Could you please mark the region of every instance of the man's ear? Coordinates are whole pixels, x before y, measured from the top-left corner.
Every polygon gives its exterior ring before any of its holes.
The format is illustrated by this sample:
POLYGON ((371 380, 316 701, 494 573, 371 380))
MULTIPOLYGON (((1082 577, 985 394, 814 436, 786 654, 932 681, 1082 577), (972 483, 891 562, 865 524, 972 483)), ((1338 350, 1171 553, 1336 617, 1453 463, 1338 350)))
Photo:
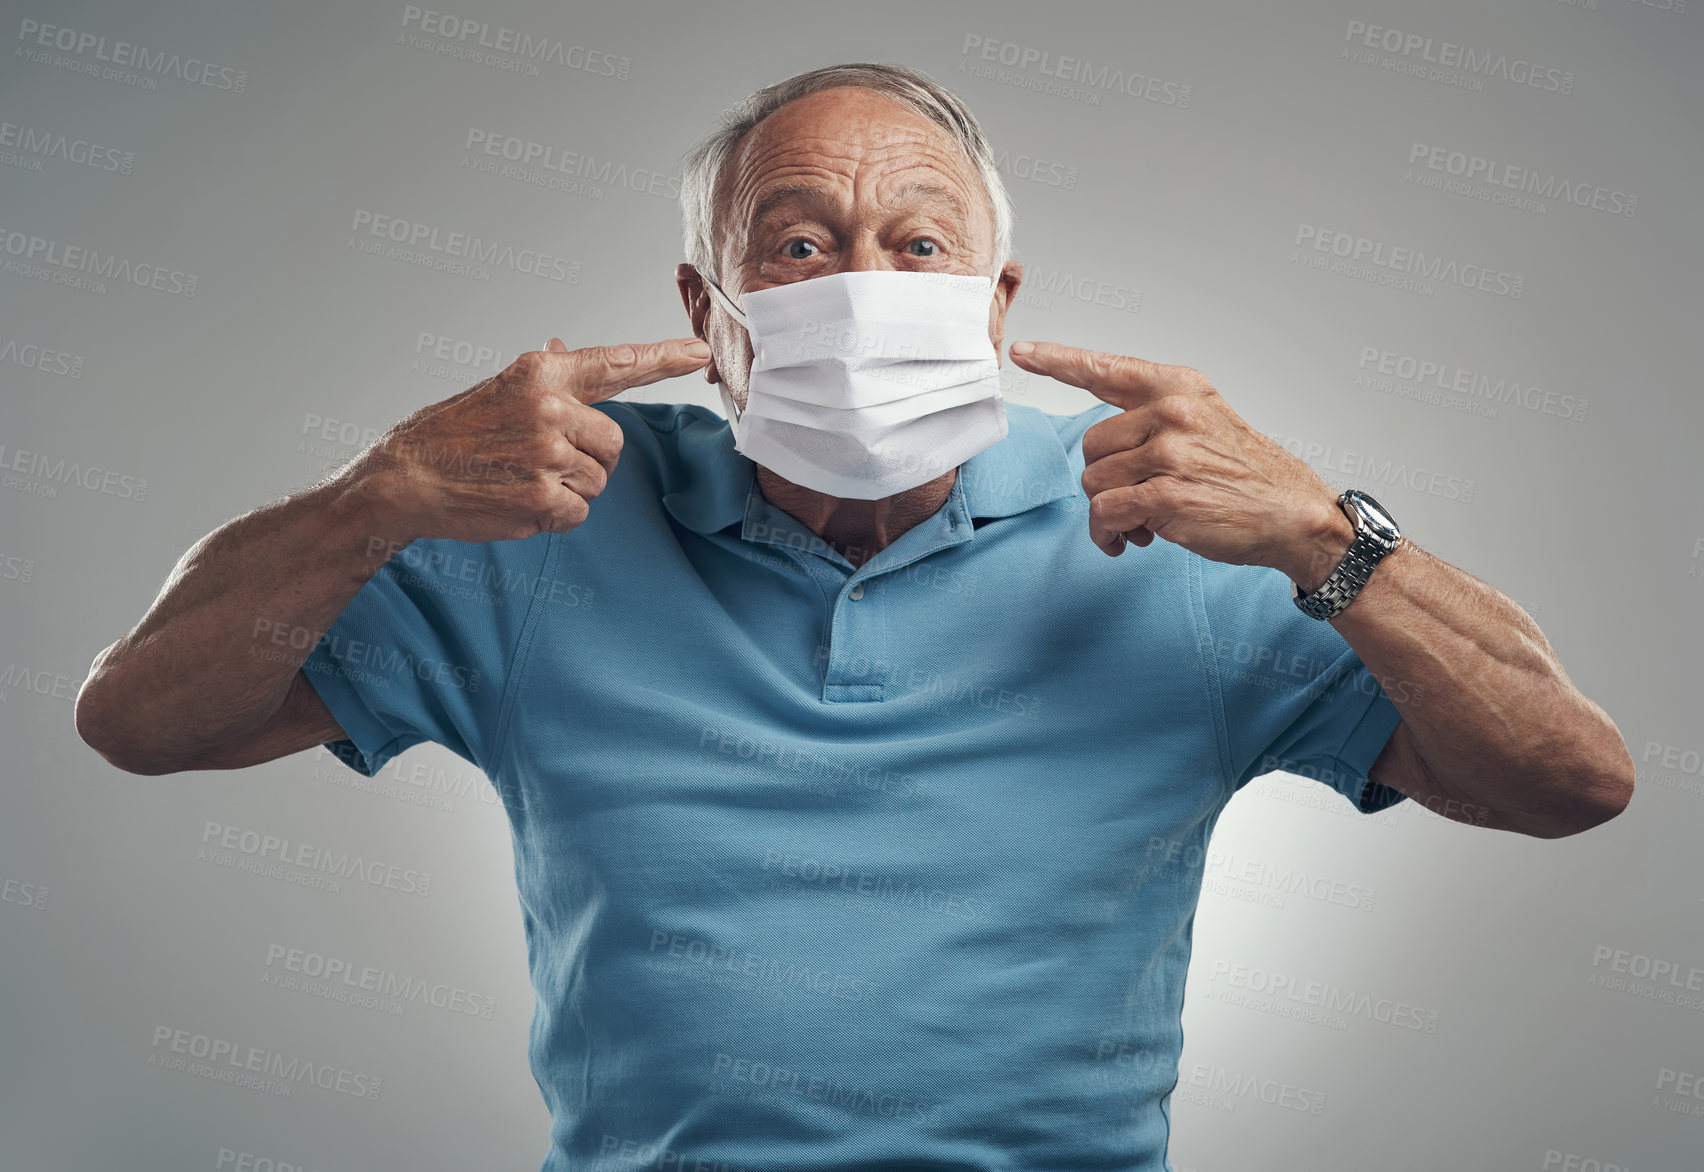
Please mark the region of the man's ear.
POLYGON ((989 333, 997 353, 1000 353, 1003 342, 1005 315, 1023 280, 1024 275, 1022 263, 1008 260, 1004 265, 990 307, 989 333))
MULTIPOLYGON (((707 328, 710 305, 710 299, 703 279, 694 266, 688 263, 677 264, 676 277, 677 285, 695 336, 711 344, 714 354, 714 344, 708 337, 707 328)), ((714 357, 709 362, 703 369, 707 383, 715 384, 720 380, 714 357)))

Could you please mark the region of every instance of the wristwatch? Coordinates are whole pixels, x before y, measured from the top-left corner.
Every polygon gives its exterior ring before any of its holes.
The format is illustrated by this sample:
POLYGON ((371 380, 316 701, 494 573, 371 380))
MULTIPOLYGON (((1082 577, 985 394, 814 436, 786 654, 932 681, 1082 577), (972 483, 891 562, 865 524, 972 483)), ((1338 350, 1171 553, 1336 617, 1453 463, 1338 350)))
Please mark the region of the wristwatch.
POLYGON ((1298 586, 1292 581, 1293 600, 1298 608, 1315 619, 1326 620, 1336 616, 1350 604, 1363 587, 1380 560, 1396 549, 1402 537, 1396 523, 1374 498, 1356 489, 1347 489, 1339 496, 1338 503, 1355 525, 1355 538, 1339 564, 1317 590, 1303 598, 1298 586))

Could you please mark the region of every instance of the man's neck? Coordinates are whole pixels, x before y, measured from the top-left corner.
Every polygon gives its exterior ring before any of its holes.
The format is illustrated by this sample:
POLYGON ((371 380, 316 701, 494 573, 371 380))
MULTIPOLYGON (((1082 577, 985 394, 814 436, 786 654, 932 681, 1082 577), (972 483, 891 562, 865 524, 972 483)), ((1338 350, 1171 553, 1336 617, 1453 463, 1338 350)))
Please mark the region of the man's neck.
POLYGON ((793 483, 759 465, 756 470, 756 480, 766 500, 801 523, 858 567, 899 538, 902 534, 938 511, 948 498, 956 476, 956 467, 927 483, 886 498, 866 500, 833 497, 793 483))

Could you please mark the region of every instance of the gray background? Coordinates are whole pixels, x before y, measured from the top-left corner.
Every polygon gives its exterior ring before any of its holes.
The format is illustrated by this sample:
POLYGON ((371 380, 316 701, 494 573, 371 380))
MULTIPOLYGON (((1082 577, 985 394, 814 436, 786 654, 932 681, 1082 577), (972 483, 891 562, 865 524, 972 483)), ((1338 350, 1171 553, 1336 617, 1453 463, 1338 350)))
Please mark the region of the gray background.
MULTIPOLYGON (((624 79, 550 63, 530 75, 443 52, 403 4, 33 3, 3 6, 0 143, 0 608, 0 728, 7 760, 0 807, 0 1167, 21 1169, 536 1168, 548 1122, 524 1055, 531 1001, 503 807, 465 762, 432 744, 409 751, 371 789, 321 749, 242 771, 137 778, 109 767, 75 737, 71 701, 94 653, 138 620, 181 552, 227 518, 310 484, 411 408, 447 397, 557 333, 572 347, 685 333, 671 271, 681 252, 671 176, 718 112, 758 86, 834 60, 901 60, 963 94, 998 145, 1017 206, 1016 255, 1032 267, 1007 336, 1047 338, 1200 367, 1247 419, 1306 457, 1334 484, 1373 490, 1421 546, 1502 588, 1533 612, 1577 684, 1615 717, 1639 763, 1640 786, 1625 815, 1580 837, 1548 842, 1461 826, 1413 806, 1362 819, 1316 782, 1269 775, 1236 799, 1219 826, 1198 921, 1171 1158, 1183 1169, 1697 1169, 1704 1141, 1704 1101, 1675 1093, 1680 1075, 1704 1076, 1700 911, 1704 499, 1699 470, 1701 23, 1695 0, 1240 4, 472 5, 444 11, 627 60, 624 79), (323 892, 199 858, 209 822, 364 854, 432 875, 425 897, 358 883, 323 892), (383 1082, 376 1100, 299 1084, 287 1098, 167 1068, 161 1029, 287 1052, 383 1082), (360 211, 540 249, 578 266, 570 282, 494 267, 481 279, 359 251, 360 211), (286 949, 342 958, 489 998, 489 1020, 413 1002, 399 1015, 271 984, 286 949), (1419 291, 1309 265, 1297 237, 1323 230, 1487 267, 1520 297, 1443 282, 1419 291), (1358 21, 1569 74, 1568 94, 1483 76, 1477 86, 1400 71, 1350 35, 1358 21), (1416 143, 1525 168, 1607 205, 1517 206, 1430 186, 1416 143), (1245 986, 1274 973, 1417 1007, 1433 1031, 1350 1013, 1321 1025, 1248 1005, 1245 986), (220 66, 212 86, 170 75, 102 76, 96 50, 57 52, 19 35, 32 20, 220 66), (513 137, 593 160, 567 190, 476 169, 469 131, 513 137), (1544 392, 1524 403, 1433 397, 1379 372, 1369 349, 1544 392), (168 287, 67 285, 69 270, 19 255, 31 237, 161 267, 168 287), (1245 882, 1250 865, 1359 885, 1372 905, 1356 908, 1245 882), (1222 1094, 1224 1079, 1253 1077, 1326 1095, 1319 1116, 1222 1094), (1091 78, 1074 93, 1048 92, 1039 52, 1085 61, 1091 78), (1092 84, 1101 68, 1154 77, 1156 100, 1092 84)), ((1008 398, 1063 413, 1090 406, 1088 393, 1012 372, 1008 398)), ((679 379, 628 395, 720 406, 701 379, 679 379)))

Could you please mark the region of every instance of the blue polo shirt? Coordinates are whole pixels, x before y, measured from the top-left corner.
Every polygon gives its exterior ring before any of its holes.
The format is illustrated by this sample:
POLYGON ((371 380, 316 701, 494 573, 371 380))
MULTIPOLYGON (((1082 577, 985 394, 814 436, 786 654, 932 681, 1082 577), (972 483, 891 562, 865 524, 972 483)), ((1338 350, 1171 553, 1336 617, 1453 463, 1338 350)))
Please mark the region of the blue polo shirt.
POLYGON ((857 569, 763 496, 721 416, 696 406, 603 401, 626 438, 615 474, 574 532, 485 544, 423 539, 402 551, 357 594, 303 667, 349 738, 328 747, 365 775, 420 741, 437 741, 483 770, 506 802, 535 1003, 528 1051, 553 1122, 544 1170, 1163 1170, 1182 1033, 1180 1018, 1207 838, 1230 797, 1254 776, 1280 768, 1319 780, 1368 813, 1402 799, 1364 776, 1399 719, 1394 705, 1333 627, 1299 614, 1278 571, 1212 563, 1163 540, 1109 559, 1088 539, 1080 437, 1113 406, 1062 417, 1008 402, 1009 435, 962 465, 945 505, 857 569))

